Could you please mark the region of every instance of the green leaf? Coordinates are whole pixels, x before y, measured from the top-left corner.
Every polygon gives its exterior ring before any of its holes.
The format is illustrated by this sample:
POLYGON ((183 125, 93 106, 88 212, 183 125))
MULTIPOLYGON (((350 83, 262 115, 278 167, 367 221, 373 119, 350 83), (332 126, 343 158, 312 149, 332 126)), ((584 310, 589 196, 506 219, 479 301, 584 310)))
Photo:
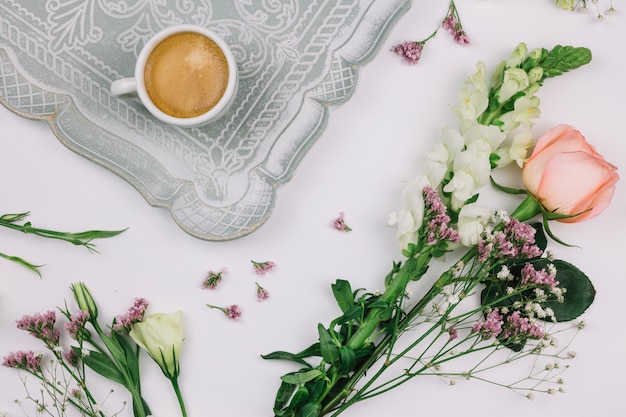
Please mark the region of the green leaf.
POLYGON ((319 324, 318 329, 320 344, 321 355, 325 362, 334 366, 338 366, 340 361, 339 347, 337 343, 328 330, 321 324, 319 324))
MULTIPOLYGON (((587 276, 575 266, 563 260, 554 260, 553 263, 557 271, 556 278, 559 283, 559 287, 567 289, 564 295, 564 302, 560 303, 556 301, 545 302, 542 306, 551 308, 554 312, 557 321, 562 322, 573 320, 583 314, 593 302, 596 294, 595 288, 587 276)), ((546 267, 550 261, 544 260, 545 261, 535 266, 537 268, 546 267)))
POLYGON ((126 387, 126 382, 123 375, 120 371, 109 357, 97 351, 90 350, 88 355, 82 356, 84 352, 77 348, 73 347, 77 354, 82 357, 83 363, 98 374, 110 380, 121 384, 126 387))
POLYGON ((324 373, 318 369, 313 369, 302 371, 289 373, 282 376, 281 379, 284 382, 293 385, 299 385, 323 377, 324 373))
POLYGON ((311 402, 313 403, 308 403, 303 406, 298 412, 295 417, 319 417, 321 413, 321 404, 317 402, 311 402))
POLYGON ((340 374, 346 374, 350 372, 355 369, 356 363, 356 356, 355 351, 351 348, 347 346, 340 346, 339 349, 340 359, 340 363, 339 370, 340 374))
POLYGON ((41 273, 39 269, 40 268, 45 265, 35 265, 19 257, 3 254, 5 253, 0 253, 0 257, 19 264, 34 272, 41 277, 41 273))
POLYGON ((283 381, 280 386, 275 399, 274 406, 274 412, 275 416, 280 417, 288 415, 290 400, 298 390, 298 385, 294 385, 283 381))
POLYGON ((342 312, 348 311, 354 304, 354 298, 351 287, 349 282, 345 280, 338 279, 335 283, 331 285, 332 291, 337 302, 342 312))
POLYGON ((124 353, 124 358, 125 358, 123 363, 118 362, 118 364, 123 365, 126 369, 132 379, 135 386, 138 386, 140 381, 139 366, 138 358, 137 353, 133 348, 128 341, 123 335, 116 332, 112 332, 112 336, 117 340, 117 344, 121 347, 124 353))
POLYGON ((550 51, 543 55, 538 65, 542 67, 544 71, 542 79, 558 76, 564 73, 578 68, 590 62, 592 58, 591 52, 588 48, 557 45, 550 51))
MULTIPOLYGON (((268 360, 285 360, 295 362, 305 366, 308 368, 312 368, 312 366, 305 361, 299 354, 293 354, 288 352, 282 351, 276 351, 266 355, 261 355, 262 358, 268 360)), ((319 344, 316 344, 318 348, 317 351, 319 354, 319 344)), ((314 355, 309 355, 312 356, 314 355)))

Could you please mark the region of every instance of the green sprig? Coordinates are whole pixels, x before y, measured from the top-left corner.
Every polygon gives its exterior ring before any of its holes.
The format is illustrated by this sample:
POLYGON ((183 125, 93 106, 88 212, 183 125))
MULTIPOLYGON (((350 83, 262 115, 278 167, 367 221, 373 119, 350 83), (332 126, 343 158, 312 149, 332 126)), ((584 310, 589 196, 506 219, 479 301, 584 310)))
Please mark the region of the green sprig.
MULTIPOLYGON (((17 213, 5 214, 0 216, 0 227, 3 227, 21 232, 25 234, 30 234, 45 238, 60 240, 70 243, 77 246, 82 246, 92 253, 97 253, 96 246, 92 241, 96 239, 110 238, 119 235, 127 229, 110 231, 104 230, 89 230, 81 232, 64 232, 53 230, 33 227, 31 222, 27 221, 23 223, 18 223, 30 216, 30 212, 17 213)), ((44 265, 37 265, 18 257, 0 253, 0 257, 17 263, 33 271, 41 276, 40 268, 44 265)))

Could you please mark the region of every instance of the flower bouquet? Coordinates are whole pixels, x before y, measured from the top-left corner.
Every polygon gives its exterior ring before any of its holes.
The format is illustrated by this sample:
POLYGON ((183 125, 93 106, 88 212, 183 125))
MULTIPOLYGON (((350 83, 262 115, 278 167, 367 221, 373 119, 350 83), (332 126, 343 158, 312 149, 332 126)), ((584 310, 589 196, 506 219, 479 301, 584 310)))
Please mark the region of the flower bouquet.
POLYGON ((423 172, 407 183, 403 192, 404 207, 391 215, 390 224, 395 226, 403 261, 393 262, 382 293, 353 288, 348 281, 338 280, 331 286, 341 314, 327 325, 318 324, 318 340, 296 354, 280 350, 263 356, 267 359, 289 360, 299 368, 282 376, 273 409, 275 416, 337 416, 357 402, 376 397, 420 375, 436 375, 453 385, 459 378, 489 381, 531 398, 537 392, 555 393, 561 391, 561 361, 574 355, 568 351, 569 343, 557 343, 557 336, 570 340, 584 325, 576 321, 594 300, 595 290, 589 278, 571 263, 555 258, 548 249, 549 240, 566 245, 550 230, 549 221, 573 223, 592 218, 602 212, 610 202, 618 177, 615 166, 605 161, 574 127, 560 124, 535 141, 532 134, 533 120, 540 116, 537 92, 544 81, 591 62, 590 50, 568 46, 528 50, 522 42, 488 77, 485 64, 481 62, 459 93, 459 103, 453 108, 459 119, 458 129, 443 128, 441 141, 426 155, 423 172), (512 214, 486 207, 479 199, 479 191, 491 183, 496 189, 522 200, 512 214), (531 368, 516 382, 498 381, 497 367, 513 363, 531 368), (504 168, 521 176, 524 189, 496 181, 495 172, 504 168), (428 276, 434 284, 420 289, 421 280, 428 276))

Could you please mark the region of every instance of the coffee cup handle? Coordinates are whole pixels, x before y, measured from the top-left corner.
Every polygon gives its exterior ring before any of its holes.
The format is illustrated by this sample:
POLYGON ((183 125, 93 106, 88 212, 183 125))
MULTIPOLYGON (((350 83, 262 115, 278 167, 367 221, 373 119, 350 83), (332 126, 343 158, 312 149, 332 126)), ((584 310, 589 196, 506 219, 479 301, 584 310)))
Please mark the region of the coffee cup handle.
POLYGON ((135 78, 122 78, 124 79, 119 79, 112 82, 110 89, 112 96, 118 96, 136 92, 137 90, 135 78))

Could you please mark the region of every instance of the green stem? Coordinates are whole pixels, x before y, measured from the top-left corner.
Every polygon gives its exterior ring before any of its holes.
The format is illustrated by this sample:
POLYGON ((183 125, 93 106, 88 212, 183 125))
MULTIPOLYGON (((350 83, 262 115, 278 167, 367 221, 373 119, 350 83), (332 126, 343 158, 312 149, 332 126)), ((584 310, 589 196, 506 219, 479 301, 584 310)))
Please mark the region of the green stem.
POLYGON ((511 217, 515 218, 522 222, 526 221, 531 219, 537 215, 542 213, 542 208, 540 204, 532 195, 528 194, 526 198, 514 211, 511 215, 511 217))
POLYGON ((172 378, 171 381, 181 410, 182 416, 183 417, 187 417, 187 414, 184 402, 179 386, 178 382, 178 378, 172 378))

